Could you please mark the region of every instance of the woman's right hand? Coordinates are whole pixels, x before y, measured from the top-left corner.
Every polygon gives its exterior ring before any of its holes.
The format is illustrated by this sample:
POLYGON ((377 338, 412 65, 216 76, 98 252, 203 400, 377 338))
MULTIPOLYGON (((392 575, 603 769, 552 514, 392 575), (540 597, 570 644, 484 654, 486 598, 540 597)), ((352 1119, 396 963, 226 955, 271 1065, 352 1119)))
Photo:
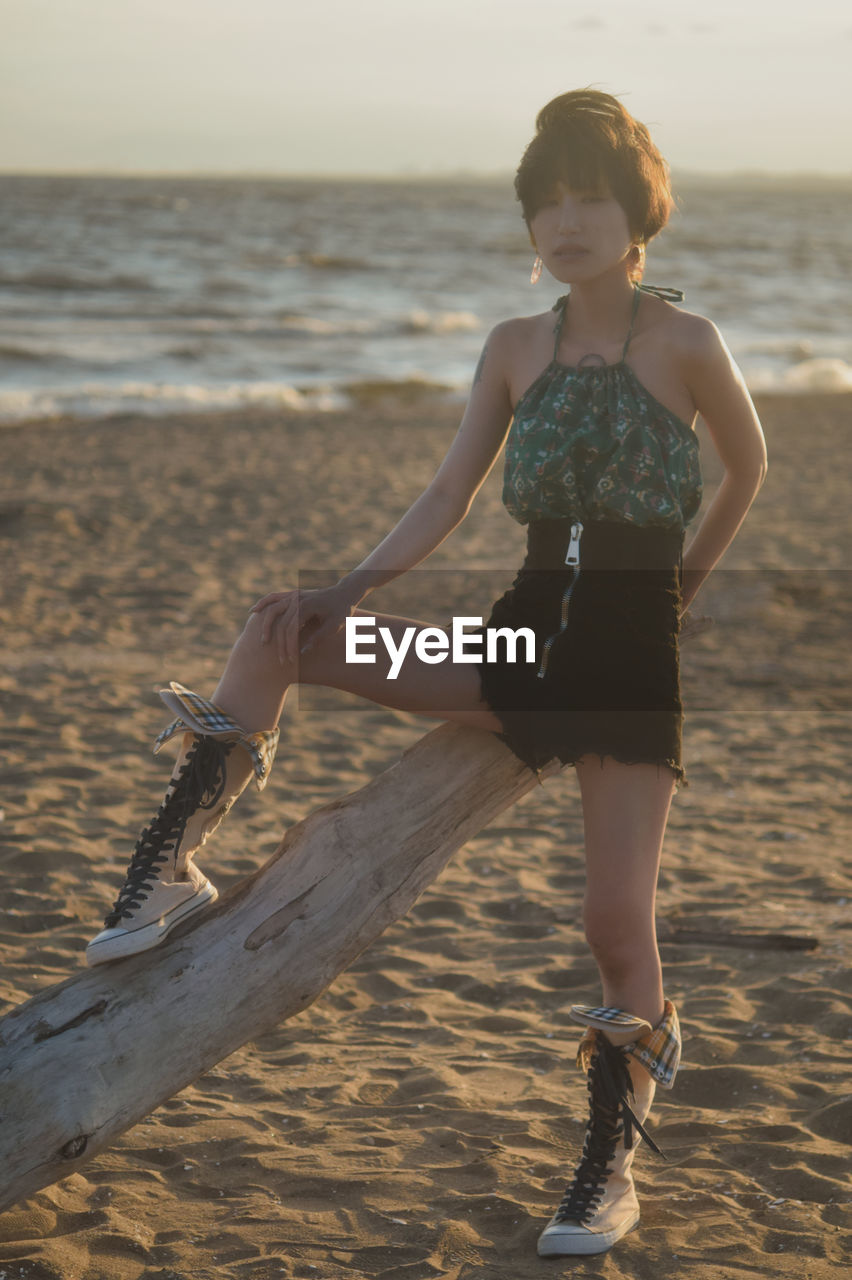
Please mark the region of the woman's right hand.
POLYGON ((296 589, 269 593, 254 604, 250 612, 262 616, 261 643, 275 643, 281 665, 295 663, 299 655, 308 651, 322 638, 333 635, 344 627, 346 618, 351 615, 355 602, 340 584, 328 588, 301 590, 296 589))

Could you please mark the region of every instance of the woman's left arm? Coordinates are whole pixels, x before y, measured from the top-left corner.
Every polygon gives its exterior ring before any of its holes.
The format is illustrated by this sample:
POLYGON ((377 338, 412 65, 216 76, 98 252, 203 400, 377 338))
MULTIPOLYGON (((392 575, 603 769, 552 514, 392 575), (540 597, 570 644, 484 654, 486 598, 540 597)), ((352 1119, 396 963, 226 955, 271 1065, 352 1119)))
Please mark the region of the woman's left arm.
POLYGON ((691 316, 690 334, 684 357, 685 377, 697 409, 706 424, 724 468, 724 476, 684 554, 683 595, 684 609, 690 604, 702 583, 719 561, 733 540, 766 476, 767 456, 763 431, 743 378, 719 332, 710 321, 691 316))

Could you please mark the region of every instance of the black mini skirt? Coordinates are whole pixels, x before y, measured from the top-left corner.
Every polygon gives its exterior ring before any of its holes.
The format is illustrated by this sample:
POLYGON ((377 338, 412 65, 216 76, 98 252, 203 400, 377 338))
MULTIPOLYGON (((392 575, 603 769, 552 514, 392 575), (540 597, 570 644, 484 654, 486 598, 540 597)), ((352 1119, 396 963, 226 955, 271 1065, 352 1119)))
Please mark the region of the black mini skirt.
POLYGON ((682 706, 680 692, 678 635, 681 606, 682 529, 559 519, 529 524, 527 556, 511 587, 494 605, 484 628, 530 629, 534 634, 535 662, 527 662, 523 639, 517 643, 514 656, 502 637, 493 637, 491 655, 481 664, 482 697, 503 724, 502 739, 535 772, 556 759, 567 765, 591 754, 625 763, 651 763, 669 768, 682 781, 682 706), (566 555, 579 563, 566 565, 566 555))

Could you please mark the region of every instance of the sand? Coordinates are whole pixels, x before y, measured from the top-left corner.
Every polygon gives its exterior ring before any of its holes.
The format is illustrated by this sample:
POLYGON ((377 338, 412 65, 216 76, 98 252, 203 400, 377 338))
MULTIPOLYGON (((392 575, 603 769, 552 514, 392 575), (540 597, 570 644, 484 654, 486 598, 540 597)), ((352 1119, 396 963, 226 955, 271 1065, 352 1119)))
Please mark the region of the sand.
MULTIPOLYGON (((466 846, 436 884, 306 1012, 222 1062, 77 1173, 0 1216, 0 1276, 81 1280, 269 1280, 273 1277, 518 1280, 542 1275, 825 1278, 845 1274, 852 1242, 848 855, 850 746, 848 396, 761 399, 771 458, 769 480, 738 542, 699 600, 716 624, 684 647, 688 786, 676 797, 661 874, 659 913, 667 986, 685 1025, 684 1063, 673 1092, 658 1094, 652 1128, 667 1160, 644 1151, 636 1158, 643 1222, 607 1256, 545 1263, 534 1256, 537 1233, 559 1200, 583 1134, 585 1097, 567 1005, 599 996, 579 920, 583 878, 580 810, 573 770, 551 780, 466 846), (742 937, 759 932, 815 938, 814 950, 786 950, 742 937)), ((84 945, 112 901, 137 830, 159 802, 166 767, 147 750, 164 719, 155 690, 171 677, 209 692, 247 608, 263 592, 292 584, 299 569, 346 569, 368 550, 425 483, 452 435, 458 409, 440 398, 364 399, 351 413, 32 423, 0 432, 0 536, 3 594, 0 1013, 80 968, 84 945)), ((370 779, 431 726, 428 722, 322 691, 294 701, 268 791, 247 796, 199 861, 223 891, 267 857, 292 821, 370 779)), ((435 556, 435 567, 474 566, 483 610, 520 561, 523 534, 502 511, 495 472, 466 523, 435 556)), ((451 574, 433 574, 435 610, 417 612, 445 622, 451 574)), ((405 608, 391 588, 376 604, 405 608)), ((707 453, 708 492, 719 475, 707 453)))

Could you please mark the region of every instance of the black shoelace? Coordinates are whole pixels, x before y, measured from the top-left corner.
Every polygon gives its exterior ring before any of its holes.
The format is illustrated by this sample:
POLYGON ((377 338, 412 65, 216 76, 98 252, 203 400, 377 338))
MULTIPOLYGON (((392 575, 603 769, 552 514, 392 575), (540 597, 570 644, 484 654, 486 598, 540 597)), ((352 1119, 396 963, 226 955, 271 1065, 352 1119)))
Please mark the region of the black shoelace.
POLYGON ((631 1108, 627 1098, 634 1096, 626 1050, 613 1045, 599 1032, 588 1076, 590 1111, 580 1162, 555 1215, 557 1221, 587 1222, 593 1215, 605 1193, 606 1183, 619 1141, 623 1137, 625 1149, 632 1149, 636 1132, 658 1154, 662 1154, 631 1108))
POLYGON ((225 790, 227 758, 234 744, 221 742, 213 738, 198 736, 194 741, 181 768, 173 779, 166 797, 153 820, 140 834, 127 869, 125 882, 110 913, 105 918, 105 927, 114 928, 139 907, 155 884, 160 866, 177 854, 188 820, 199 808, 212 809, 220 800, 225 790))

